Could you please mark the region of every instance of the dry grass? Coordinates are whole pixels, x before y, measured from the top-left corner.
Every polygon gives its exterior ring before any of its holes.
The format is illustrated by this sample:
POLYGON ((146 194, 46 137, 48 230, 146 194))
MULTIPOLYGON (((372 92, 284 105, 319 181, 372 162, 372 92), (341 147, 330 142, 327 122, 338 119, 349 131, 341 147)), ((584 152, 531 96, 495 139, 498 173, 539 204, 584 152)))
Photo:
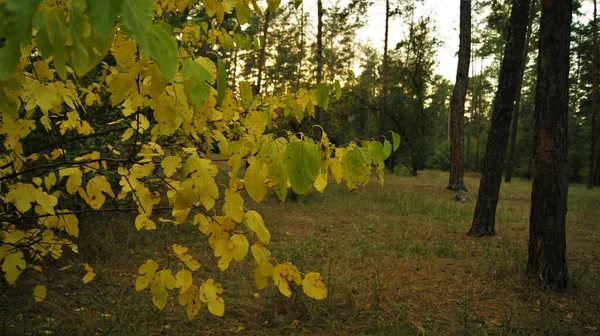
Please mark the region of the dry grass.
POLYGON ((80 243, 81 256, 70 259, 74 264, 87 260, 100 272, 98 279, 85 286, 78 279, 83 272, 74 270, 44 275, 53 287, 44 303, 32 303, 31 291, 35 282, 27 277, 16 289, 0 283, 0 315, 4 317, 0 329, 1 334, 127 334, 131 335, 184 334, 220 335, 235 334, 258 335, 408 335, 412 334, 487 335, 525 334, 574 335, 597 334, 600 327, 600 193, 577 185, 570 188, 568 223, 568 257, 571 281, 569 291, 559 294, 540 291, 525 280, 530 186, 525 180, 503 186, 497 216, 497 237, 476 239, 466 236, 475 202, 478 179, 477 175, 468 175, 466 181, 472 200, 465 203, 454 202, 452 192, 445 190, 446 173, 424 171, 418 178, 387 176, 384 188, 372 183, 366 188, 350 193, 332 184, 324 194, 315 193, 281 205, 274 196, 261 204, 247 203, 262 213, 272 233, 271 249, 279 262, 291 260, 302 270, 323 272, 329 287, 329 299, 320 303, 298 294, 291 299, 283 298, 271 285, 255 299, 250 262, 235 264, 223 275, 216 267, 216 261, 205 247, 205 238, 189 225, 140 234, 136 233, 131 220, 123 217, 83 219, 80 243), (185 244, 203 263, 198 278, 214 277, 225 285, 226 317, 211 317, 205 309, 192 323, 187 321, 175 298, 163 312, 153 308, 148 292, 137 293, 132 289, 137 266, 149 258, 160 258, 173 242, 185 244))

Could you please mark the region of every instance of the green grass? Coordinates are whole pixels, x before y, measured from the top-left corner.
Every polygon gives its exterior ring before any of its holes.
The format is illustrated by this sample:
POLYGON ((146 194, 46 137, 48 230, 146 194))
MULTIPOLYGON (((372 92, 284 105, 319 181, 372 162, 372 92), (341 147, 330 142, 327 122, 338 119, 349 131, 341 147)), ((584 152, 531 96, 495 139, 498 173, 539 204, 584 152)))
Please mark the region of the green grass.
POLYGON ((294 202, 280 203, 274 196, 259 205, 247 200, 246 206, 261 212, 272 234, 271 250, 278 262, 291 261, 302 270, 322 272, 327 282, 330 296, 324 301, 315 301, 298 292, 290 299, 284 297, 271 285, 256 298, 252 277, 253 262, 235 263, 224 273, 220 272, 203 236, 192 225, 166 226, 154 232, 136 233, 132 218, 122 215, 111 217, 89 216, 81 219, 80 255, 67 258, 75 267, 62 272, 53 271, 49 264, 44 273, 24 274, 16 287, 0 284, 0 334, 14 335, 29 334, 83 335, 98 334, 136 335, 178 334, 227 335, 402 335, 423 334, 446 335, 590 335, 598 333, 600 312, 600 226, 600 192, 575 185, 570 186, 567 230, 570 289, 562 294, 541 291, 527 281, 524 274, 527 249, 530 183, 521 179, 502 186, 497 216, 497 236, 490 238, 473 238, 466 235, 475 205, 478 175, 467 174, 466 182, 471 200, 465 203, 454 202, 454 192, 446 190, 447 173, 427 171, 414 178, 387 175, 384 188, 373 182, 365 188, 350 193, 332 183, 323 195, 315 192, 294 202), (203 266, 197 273, 198 280, 213 277, 225 286, 226 315, 223 319, 212 316, 204 309, 194 321, 188 322, 174 294, 164 312, 154 308, 148 291, 137 293, 133 288, 138 266, 148 258, 161 259, 174 241, 187 246, 203 266), (36 282, 33 277, 42 278, 52 287, 44 303, 34 303, 30 294, 36 282), (81 262, 89 262, 99 273, 98 278, 86 285, 81 284, 81 262))

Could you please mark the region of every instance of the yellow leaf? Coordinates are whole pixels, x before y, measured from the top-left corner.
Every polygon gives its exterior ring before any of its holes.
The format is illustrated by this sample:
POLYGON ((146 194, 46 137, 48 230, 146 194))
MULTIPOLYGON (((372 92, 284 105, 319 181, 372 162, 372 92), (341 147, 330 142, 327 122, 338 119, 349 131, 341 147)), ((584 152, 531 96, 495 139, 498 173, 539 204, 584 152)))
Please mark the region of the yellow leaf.
POLYGON ((41 189, 36 189, 36 201, 42 208, 46 213, 51 214, 55 214, 54 207, 58 204, 58 200, 55 196, 51 195, 48 194, 41 189))
POLYGON ((230 189, 225 190, 225 201, 223 206, 223 210, 224 214, 239 223, 243 220, 243 206, 244 202, 241 196, 236 192, 230 189))
POLYGON ((141 229, 149 230, 153 230, 157 229, 157 227, 155 223, 144 214, 138 214, 140 215, 136 216, 135 222, 135 226, 138 231, 143 230, 141 229))
POLYGON ((255 162, 249 166, 246 170, 244 177, 244 182, 246 190, 248 194, 254 201, 259 202, 263 200, 267 193, 267 189, 266 180, 268 172, 268 168, 262 160, 255 160, 255 162))
POLYGON ((175 277, 176 281, 175 286, 176 288, 180 288, 180 293, 184 293, 185 292, 191 287, 192 283, 192 273, 186 269, 182 269, 177 273, 175 277))
POLYGON ((234 245, 232 251, 233 257, 237 262, 241 262, 246 256, 248 252, 249 246, 248 240, 247 239, 244 235, 240 234, 234 234, 230 239, 233 243, 234 245))
POLYGON ((44 184, 46 188, 48 191, 55 185, 57 180, 55 175, 54 172, 50 172, 44 179, 44 184))
POLYGON ((273 280, 276 286, 277 285, 279 290, 284 296, 291 297, 292 294, 290 286, 290 282, 293 281, 298 285, 302 284, 302 280, 300 274, 295 266, 289 263, 284 264, 280 264, 274 267, 273 272, 273 280))
POLYGON ((59 175, 61 178, 65 176, 69 176, 66 183, 66 188, 67 192, 71 195, 75 194, 82 183, 82 171, 78 168, 66 168, 59 171, 59 175))
POLYGON ((129 128, 122 134, 121 141, 124 142, 128 140, 135 134, 135 130, 133 128, 129 128))
POLYGON ((303 290, 306 295, 310 297, 318 300, 322 300, 327 298, 327 288, 324 281, 322 277, 319 273, 313 272, 308 272, 305 276, 302 282, 303 290))
POLYGON ((88 283, 94 279, 96 275, 96 274, 91 266, 88 265, 90 264, 84 263, 82 264, 84 267, 84 268, 86 271, 86 273, 82 279, 82 280, 84 284, 88 283))
POLYGON ((224 313, 224 300, 218 296, 218 292, 222 292, 222 287, 219 283, 215 283, 213 279, 208 279, 200 288, 199 293, 201 302, 208 304, 207 305, 210 313, 217 316, 222 317, 224 313))
POLYGON ((214 248, 214 257, 221 257, 218 263, 218 266, 221 271, 225 271, 229 266, 230 263, 233 258, 233 254, 232 249, 229 244, 230 240, 226 238, 222 238, 217 241, 214 248))
POLYGON ((164 270, 157 272, 150 284, 151 288, 153 302, 157 308, 162 310, 165 306, 168 298, 168 294, 167 289, 174 289, 176 281, 170 269, 164 269, 164 270))
POLYGON ((31 203, 36 201, 37 194, 36 189, 33 185, 29 184, 24 184, 18 183, 16 187, 12 190, 8 192, 5 198, 5 202, 14 203, 17 209, 22 213, 24 213, 31 209, 31 203))
POLYGON ((114 198, 115 196, 111 188, 110 184, 107 180, 105 176, 99 175, 89 180, 86 187, 86 191, 87 197, 86 201, 92 208, 97 210, 101 208, 105 201, 104 192, 114 198))
POLYGON ((210 313, 216 316, 222 317, 224 314, 225 307, 223 298, 219 297, 216 300, 207 302, 207 305, 210 313))
POLYGON ((181 306, 186 306, 186 315, 191 322, 199 312, 201 308, 201 301, 199 295, 199 290, 196 285, 192 284, 187 291, 179 295, 178 300, 181 306))
POLYGON ((33 179, 32 177, 32 181, 36 186, 40 187, 43 182, 41 178, 39 177, 34 177, 33 179))
POLYGON ((161 161, 161 166, 165 175, 165 176, 170 177, 175 173, 177 169, 181 167, 181 161, 182 161, 181 157, 175 156, 169 156, 165 158, 164 158, 162 162, 161 161))
POLYGON ((138 270, 140 276, 136 278, 136 288, 135 286, 136 291, 140 291, 148 287, 153 278, 154 277, 159 266, 154 260, 148 259, 145 264, 141 265, 138 270))
POLYGON ((45 286, 43 285, 36 285, 33 292, 34 300, 37 302, 41 302, 45 299, 47 294, 47 290, 45 286))
POLYGON ((182 255, 188 252, 189 249, 188 248, 177 244, 173 244, 172 249, 173 247, 174 252, 178 255, 182 255))
POLYGON ((342 166, 340 161, 341 160, 336 157, 330 159, 330 162, 329 167, 332 174, 337 184, 340 184, 342 180, 342 166))
POLYGON ((35 74, 39 80, 43 81, 46 80, 52 80, 54 77, 53 72, 54 71, 49 68, 48 62, 44 60, 38 60, 33 64, 34 66, 35 74))
POLYGON ((18 252, 5 256, 3 266, 2 264, 2 269, 5 273, 6 280, 10 285, 14 284, 19 276, 26 267, 26 263, 23 257, 23 252, 18 252))
POLYGON ((262 273, 260 269, 260 266, 258 266, 254 269, 253 273, 255 282, 255 284, 258 290, 263 290, 268 284, 268 278, 264 275, 262 273))
POLYGON ((270 240, 270 233, 266 227, 265 228, 264 222, 260 214, 255 211, 249 211, 244 214, 244 222, 248 227, 251 230, 256 233, 257 237, 265 244, 269 244, 270 240))
POLYGON ((315 189, 322 193, 327 185, 328 181, 327 180, 327 173, 320 172, 317 176, 316 181, 315 179, 314 185, 315 189))
POLYGON ((62 219, 65 225, 65 228, 68 234, 74 237, 78 237, 79 231, 78 223, 78 219, 74 214, 62 215, 59 214, 59 219, 62 219))

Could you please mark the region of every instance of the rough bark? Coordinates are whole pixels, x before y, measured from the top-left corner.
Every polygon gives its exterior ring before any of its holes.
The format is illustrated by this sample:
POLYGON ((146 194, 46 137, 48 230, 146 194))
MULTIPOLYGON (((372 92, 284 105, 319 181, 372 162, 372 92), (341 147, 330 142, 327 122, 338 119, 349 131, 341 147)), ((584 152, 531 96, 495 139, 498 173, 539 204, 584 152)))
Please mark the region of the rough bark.
MULTIPOLYGON (((318 0, 317 5, 317 18, 318 20, 317 27, 316 56, 315 54, 316 68, 316 84, 318 85, 321 83, 323 75, 323 9, 322 0, 318 0)), ((322 109, 318 106, 316 106, 315 111, 315 123, 320 124, 322 117, 322 109)))
POLYGON ((598 85, 597 80, 597 56, 598 52, 597 45, 597 1, 593 1, 594 6, 593 17, 593 54, 592 77, 592 110, 591 114, 592 121, 591 134, 590 161, 588 177, 588 183, 587 185, 588 189, 592 189, 598 183, 595 180, 595 170, 597 150, 598 132, 597 96, 598 85))
POLYGON ((532 280, 544 287, 559 291, 565 290, 568 282, 568 273, 566 255, 566 221, 568 188, 567 169, 568 107, 569 45, 573 0, 544 0, 542 6, 538 62, 538 75, 535 104, 535 151, 533 171, 533 183, 531 205, 527 273, 532 280))
POLYGON ((385 16, 386 14, 385 25, 384 44, 383 57, 381 77, 381 88, 379 120, 379 133, 383 135, 386 131, 386 125, 385 121, 387 100, 388 80, 387 82, 388 52, 388 47, 389 25, 389 15, 390 7, 389 0, 386 0, 386 9, 385 16))
POLYGON ((502 176, 502 172, 508 140, 510 124, 517 94, 520 89, 519 78, 524 61, 525 41, 530 0, 514 0, 511 12, 508 34, 501 66, 498 88, 494 101, 491 121, 483 164, 477 201, 472 224, 468 234, 472 236, 494 236, 495 216, 502 176))
POLYGON ((463 148, 463 123, 465 99, 468 83, 468 73, 470 60, 471 46, 471 0, 460 0, 460 23, 459 44, 458 63, 456 81, 451 98, 451 110, 450 117, 451 121, 450 134, 450 169, 448 189, 456 191, 463 190, 467 190, 464 184, 464 170, 462 154, 463 148))
POLYGON ((299 55, 298 70, 296 76, 296 86, 295 88, 297 92, 301 86, 302 71, 304 54, 305 38, 305 26, 304 21, 305 23, 304 8, 304 1, 301 5, 301 15, 299 45, 298 44, 299 51, 299 55))
POLYGON ((528 19, 527 30, 525 41, 525 46, 523 56, 524 61, 522 65, 518 78, 518 92, 515 101, 515 105, 511 124, 510 137, 510 146, 505 175, 505 183, 511 183, 513 170, 516 156, 516 146, 518 127, 520 108, 522 85, 525 68, 528 61, 528 54, 531 37, 533 20, 536 13, 536 1, 532 0, 530 6, 530 10, 528 19))
POLYGON ((269 24, 270 24, 271 12, 267 9, 265 15, 265 20, 263 24, 263 39, 260 51, 259 53, 257 82, 255 89, 255 93, 258 94, 261 92, 262 87, 262 78, 264 70, 266 59, 266 47, 268 34, 269 24))

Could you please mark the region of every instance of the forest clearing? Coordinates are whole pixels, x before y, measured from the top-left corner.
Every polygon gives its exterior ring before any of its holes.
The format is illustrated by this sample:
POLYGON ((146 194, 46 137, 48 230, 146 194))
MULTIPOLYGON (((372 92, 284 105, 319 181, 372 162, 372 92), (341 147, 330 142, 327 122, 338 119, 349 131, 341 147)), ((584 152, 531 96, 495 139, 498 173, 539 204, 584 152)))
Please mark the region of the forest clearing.
MULTIPOLYGON (((79 259, 70 260, 74 265, 87 260, 98 270, 97 280, 87 285, 75 284, 78 274, 72 270, 54 274, 52 284, 69 296, 49 295, 44 309, 30 300, 32 280, 12 290, 3 290, 0 314, 5 317, 1 333, 9 335, 46 333, 65 334, 117 334, 122 335, 189 334, 191 329, 197 335, 406 335, 420 334, 483 335, 593 335, 598 333, 600 310, 600 254, 598 230, 600 195, 579 185, 571 186, 567 224, 572 289, 559 294, 537 290, 525 281, 530 182, 519 179, 502 189, 498 213, 498 235, 490 240, 481 240, 465 235, 473 212, 474 201, 456 202, 454 193, 440 187, 448 173, 427 170, 417 177, 387 176, 383 188, 373 181, 366 187, 349 193, 344 188, 333 186, 321 194, 315 191, 295 202, 280 203, 274 194, 258 206, 272 234, 273 253, 282 261, 291 260, 301 268, 319 270, 327 280, 330 295, 326 301, 313 301, 296 291, 291 300, 283 297, 271 286, 255 299, 250 262, 231 266, 231 276, 223 277, 215 266, 206 261, 201 275, 214 277, 223 282, 227 309, 223 318, 205 315, 188 322, 176 301, 161 311, 155 310, 149 297, 134 290, 130 283, 137 276, 132 267, 168 249, 172 242, 182 242, 201 260, 211 260, 213 254, 199 241, 200 233, 189 222, 176 229, 166 225, 152 234, 141 236, 129 222, 134 219, 111 215, 101 219, 89 216, 81 234, 79 259)), ((477 189, 478 175, 468 174, 465 182, 470 189, 477 189)))
POLYGON ((596 0, 418 0, 0 0, 0 334, 13 335, 226 335, 594 335, 600 333, 600 113, 598 109, 598 29, 596 0))

